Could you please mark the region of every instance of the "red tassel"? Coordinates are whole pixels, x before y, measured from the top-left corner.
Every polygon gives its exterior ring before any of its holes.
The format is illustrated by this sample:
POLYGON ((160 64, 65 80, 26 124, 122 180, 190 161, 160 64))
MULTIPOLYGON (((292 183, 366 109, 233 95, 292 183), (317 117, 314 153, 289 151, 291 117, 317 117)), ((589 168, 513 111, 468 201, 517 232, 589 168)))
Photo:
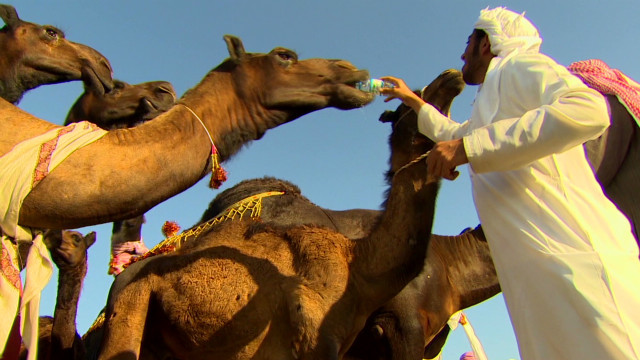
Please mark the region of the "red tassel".
POLYGON ((167 238, 172 237, 178 233, 180 229, 180 227, 176 222, 172 221, 167 221, 163 224, 162 228, 162 232, 166 239, 167 238))
POLYGON ((217 152, 217 149, 213 145, 211 154, 212 168, 212 176, 209 185, 210 188, 217 189, 221 186, 223 182, 227 180, 227 173, 225 169, 220 165, 217 152))

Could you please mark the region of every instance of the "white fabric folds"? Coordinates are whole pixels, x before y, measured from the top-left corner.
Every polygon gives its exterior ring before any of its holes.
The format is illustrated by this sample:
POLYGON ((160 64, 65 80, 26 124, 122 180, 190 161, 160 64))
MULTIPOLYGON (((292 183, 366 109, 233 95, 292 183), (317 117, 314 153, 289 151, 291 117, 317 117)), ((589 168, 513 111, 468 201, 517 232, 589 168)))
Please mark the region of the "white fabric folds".
POLYGON ((2 231, 1 247, 2 253, 2 267, 0 271, 0 313, 2 317, 0 324, 0 354, 4 352, 15 316, 20 312, 21 318, 20 329, 23 341, 29 351, 28 360, 35 360, 37 356, 38 326, 40 295, 43 288, 47 285, 53 270, 53 266, 48 249, 44 245, 41 230, 22 227, 18 225, 18 217, 22 202, 37 182, 36 169, 40 172, 40 177, 45 176, 74 151, 102 137, 107 132, 86 121, 69 125, 63 128, 57 128, 39 136, 19 143, 11 151, 0 158, 0 223, 2 231), (15 243, 31 243, 26 263, 25 285, 23 290, 21 282, 15 278, 20 272, 18 254, 15 243), (43 150, 47 150, 47 156, 43 156, 43 150), (49 145, 46 149, 42 147, 45 143, 49 145))

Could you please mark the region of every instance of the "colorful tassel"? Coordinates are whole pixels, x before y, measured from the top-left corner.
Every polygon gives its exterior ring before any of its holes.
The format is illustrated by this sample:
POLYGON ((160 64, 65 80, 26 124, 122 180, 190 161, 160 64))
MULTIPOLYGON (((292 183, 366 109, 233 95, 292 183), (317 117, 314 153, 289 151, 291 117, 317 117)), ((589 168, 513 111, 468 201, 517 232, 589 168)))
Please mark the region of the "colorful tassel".
POLYGON ((180 231, 180 227, 176 222, 172 221, 165 221, 165 222, 162 227, 162 232, 166 239, 167 238, 174 236, 180 231))
POLYGON ((211 179, 209 185, 210 188, 217 189, 221 186, 223 182, 227 180, 227 172, 220 164, 217 150, 214 144, 212 147, 211 159, 212 163, 212 174, 211 179))

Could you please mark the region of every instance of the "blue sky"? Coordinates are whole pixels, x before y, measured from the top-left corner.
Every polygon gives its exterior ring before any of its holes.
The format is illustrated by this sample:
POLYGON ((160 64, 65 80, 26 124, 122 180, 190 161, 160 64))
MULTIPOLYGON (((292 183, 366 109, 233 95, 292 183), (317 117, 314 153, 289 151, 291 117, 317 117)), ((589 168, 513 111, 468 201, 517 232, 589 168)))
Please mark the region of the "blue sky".
MULTIPOLYGON (((359 0, 181 1, 91 1, 9 1, 24 20, 57 26, 65 31, 68 39, 94 47, 111 61, 116 78, 132 83, 160 80, 171 81, 179 95, 198 83, 205 73, 229 56, 222 35, 231 34, 241 37, 248 52, 267 52, 278 45, 298 51, 300 58, 321 57, 347 59, 359 67, 368 69, 373 77, 391 75, 403 78, 412 87, 420 89, 445 69, 461 67, 460 56, 480 10, 488 6, 506 6, 516 11, 523 11, 539 27, 543 40, 542 50, 562 64, 598 57, 636 80, 640 80, 640 47, 638 43, 640 2, 636 0, 601 0, 475 1, 400 0, 390 1, 359 0)), ((224 165, 230 176, 222 190, 242 180, 270 175, 288 180, 298 185, 306 196, 319 205, 333 209, 364 208, 379 209, 386 186, 382 176, 387 167, 389 126, 378 122, 379 115, 385 110, 397 108, 398 100, 386 103, 380 98, 365 108, 348 111, 327 109, 313 113, 269 132, 224 165)), ((104 304, 112 278, 107 273, 111 224, 80 229, 84 232, 98 231, 98 241, 89 252, 89 268, 78 310, 78 329, 81 334, 87 330, 104 304)), ((497 296, 466 311, 490 359, 520 358, 502 296, 497 296)), ((218 192, 207 187, 208 178, 183 193, 157 206, 148 213, 143 235, 150 248, 161 240, 161 225, 167 220, 177 221, 184 229, 193 225, 218 192)), ((457 181, 443 183, 437 205, 434 234, 451 235, 478 223, 470 192, 468 173, 464 166, 457 181)), ((27 111, 53 123, 62 124, 69 108, 82 91, 82 85, 76 82, 43 87, 27 93, 19 106, 27 111)), ((470 347, 461 328, 451 335, 444 352, 444 360, 456 359, 470 347)), ((468 117, 476 88, 469 86, 453 104, 452 117, 460 122, 468 117)), ((55 303, 56 273, 43 295, 40 313, 51 316, 55 303)))

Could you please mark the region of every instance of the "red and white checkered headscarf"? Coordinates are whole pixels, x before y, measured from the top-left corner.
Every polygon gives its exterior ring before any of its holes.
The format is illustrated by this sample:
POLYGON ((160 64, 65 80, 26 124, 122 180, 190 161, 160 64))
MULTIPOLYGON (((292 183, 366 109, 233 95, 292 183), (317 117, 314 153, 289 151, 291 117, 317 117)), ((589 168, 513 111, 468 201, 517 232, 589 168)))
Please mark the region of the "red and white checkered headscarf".
POLYGON ((640 86, 617 69, 611 69, 604 61, 597 59, 592 59, 572 63, 568 68, 569 71, 580 78, 588 86, 604 94, 615 95, 621 100, 640 125, 640 86))

